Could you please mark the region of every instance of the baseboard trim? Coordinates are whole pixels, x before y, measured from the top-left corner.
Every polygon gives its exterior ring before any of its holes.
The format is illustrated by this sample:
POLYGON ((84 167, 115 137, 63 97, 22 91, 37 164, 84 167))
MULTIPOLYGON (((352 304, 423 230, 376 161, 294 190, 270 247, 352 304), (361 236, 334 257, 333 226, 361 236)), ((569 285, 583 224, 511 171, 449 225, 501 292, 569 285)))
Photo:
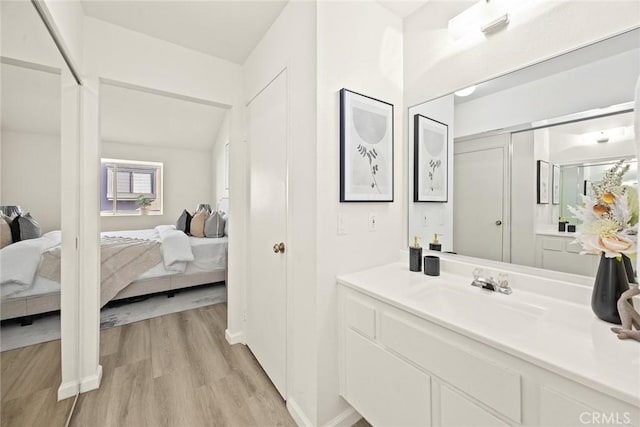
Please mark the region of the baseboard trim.
POLYGON ((231 333, 228 328, 225 331, 225 337, 227 341, 230 345, 239 344, 245 344, 244 332, 231 333))
POLYGON ((323 427, 350 427, 362 418, 360 414, 351 407, 350 407, 345 410, 332 419, 327 422, 323 427))
POLYGON ((99 388, 102 376, 102 366, 98 365, 96 373, 81 379, 80 384, 80 393, 84 393, 99 388))
POLYGON ((79 385, 78 381, 69 381, 60 385, 58 389, 57 396, 58 401, 60 401, 74 396, 78 393, 79 389, 79 385))
POLYGON ((298 427, 313 427, 314 425, 308 418, 304 413, 300 407, 293 399, 289 398, 286 402, 286 406, 289 413, 292 417, 296 423, 298 427))

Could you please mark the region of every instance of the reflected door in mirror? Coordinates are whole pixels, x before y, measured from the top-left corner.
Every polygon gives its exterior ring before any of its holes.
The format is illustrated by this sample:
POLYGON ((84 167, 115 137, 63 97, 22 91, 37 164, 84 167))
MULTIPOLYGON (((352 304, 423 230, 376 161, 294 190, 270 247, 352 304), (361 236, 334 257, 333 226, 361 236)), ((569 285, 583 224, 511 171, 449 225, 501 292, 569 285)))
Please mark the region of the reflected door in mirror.
POLYGON ((454 161, 454 249, 459 254, 499 261, 503 261, 503 246, 504 228, 503 209, 505 194, 505 175, 504 164, 505 148, 501 141, 509 136, 500 135, 486 138, 480 145, 477 140, 467 142, 457 143, 454 161))

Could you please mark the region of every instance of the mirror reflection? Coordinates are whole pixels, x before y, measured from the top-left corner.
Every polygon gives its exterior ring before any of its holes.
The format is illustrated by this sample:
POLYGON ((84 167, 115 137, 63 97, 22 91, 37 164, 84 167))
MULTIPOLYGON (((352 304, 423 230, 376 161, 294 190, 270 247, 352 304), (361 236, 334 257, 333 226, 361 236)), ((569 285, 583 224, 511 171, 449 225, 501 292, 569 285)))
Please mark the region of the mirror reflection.
MULTIPOLYGON (((2 327, 0 333, 2 391, 1 402, 3 409, 15 402, 37 400, 46 414, 56 401, 58 387, 62 379, 60 328, 61 293, 60 274, 62 234, 61 137, 62 121, 62 71, 67 66, 34 6, 31 2, 2 1, 0 5, 1 27, 0 73, 1 77, 0 200, 0 278, 2 327), (44 265, 46 259, 51 261, 48 270, 44 265)), ((1 424, 6 425, 4 410, 1 424)))
POLYGON ((437 239, 443 250, 458 254, 588 276, 593 276, 597 269, 598 255, 580 255, 582 247, 574 241, 581 224, 567 206, 579 206, 592 187, 616 161, 624 159, 631 165, 623 180, 625 185, 637 187, 637 165, 633 126, 633 100, 635 83, 640 72, 640 30, 634 30, 512 73, 409 108, 409 165, 409 243, 417 236, 425 248, 437 239), (439 169, 429 175, 430 150, 436 142, 449 148, 446 160, 442 159, 439 169), (448 193, 441 199, 425 197, 433 182, 441 182, 439 189, 448 193), (433 132, 436 124, 441 132, 433 132))

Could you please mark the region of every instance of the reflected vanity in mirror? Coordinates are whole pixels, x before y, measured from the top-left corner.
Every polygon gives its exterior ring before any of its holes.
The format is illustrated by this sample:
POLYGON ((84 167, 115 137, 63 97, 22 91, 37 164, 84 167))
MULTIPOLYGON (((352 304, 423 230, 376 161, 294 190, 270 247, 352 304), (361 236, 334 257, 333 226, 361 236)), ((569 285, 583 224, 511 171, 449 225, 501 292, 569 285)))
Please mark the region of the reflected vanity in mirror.
POLYGON ((599 259, 598 255, 581 255, 581 245, 575 242, 576 232, 559 231, 559 220, 566 220, 580 231, 580 221, 571 214, 567 206, 578 206, 590 189, 617 160, 625 159, 631 166, 624 178, 625 185, 637 188, 637 165, 633 126, 634 88, 640 72, 640 29, 635 29, 514 72, 409 108, 408 120, 409 168, 408 208, 409 216, 408 236, 418 236, 426 243, 436 232, 442 244, 442 250, 468 256, 587 276, 595 276, 599 259), (448 173, 437 182, 447 195, 439 199, 416 198, 414 185, 429 189, 429 161, 428 141, 418 157, 414 157, 417 142, 433 139, 435 134, 415 119, 446 126, 447 159, 448 173))

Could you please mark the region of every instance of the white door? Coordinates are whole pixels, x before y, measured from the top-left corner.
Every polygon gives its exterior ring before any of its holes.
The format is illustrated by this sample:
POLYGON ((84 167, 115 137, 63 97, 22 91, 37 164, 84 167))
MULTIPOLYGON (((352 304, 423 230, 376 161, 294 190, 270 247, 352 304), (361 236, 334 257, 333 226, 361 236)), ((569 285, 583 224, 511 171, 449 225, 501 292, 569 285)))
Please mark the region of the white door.
POLYGON ((454 243, 454 251, 459 254, 493 260, 503 261, 503 247, 505 227, 505 200, 506 186, 505 163, 507 146, 488 146, 485 141, 468 141, 460 144, 461 148, 456 147, 454 158, 454 221, 453 225, 454 243))
POLYGON ((286 313, 287 309, 286 278, 286 235, 287 213, 286 205, 287 149, 287 127, 288 117, 286 72, 283 72, 264 89, 248 106, 248 141, 250 168, 250 203, 248 248, 247 325, 247 344, 281 395, 286 399, 286 313))

